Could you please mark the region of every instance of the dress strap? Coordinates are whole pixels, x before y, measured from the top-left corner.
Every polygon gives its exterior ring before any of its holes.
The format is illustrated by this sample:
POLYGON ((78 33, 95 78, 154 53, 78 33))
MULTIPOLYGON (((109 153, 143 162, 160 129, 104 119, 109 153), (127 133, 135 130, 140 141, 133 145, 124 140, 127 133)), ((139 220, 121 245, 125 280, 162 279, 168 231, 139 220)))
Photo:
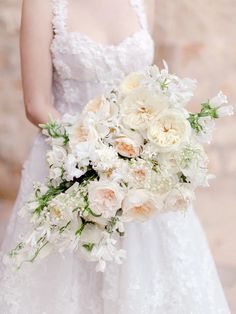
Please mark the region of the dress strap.
POLYGON ((67 28, 66 23, 67 14, 68 8, 68 0, 52 0, 52 10, 53 14, 52 23, 53 30, 55 34, 60 34, 65 33, 67 28))
POLYGON ((141 28, 147 30, 148 28, 148 23, 146 14, 143 0, 130 0, 131 5, 134 9, 136 12, 139 19, 140 24, 141 28))

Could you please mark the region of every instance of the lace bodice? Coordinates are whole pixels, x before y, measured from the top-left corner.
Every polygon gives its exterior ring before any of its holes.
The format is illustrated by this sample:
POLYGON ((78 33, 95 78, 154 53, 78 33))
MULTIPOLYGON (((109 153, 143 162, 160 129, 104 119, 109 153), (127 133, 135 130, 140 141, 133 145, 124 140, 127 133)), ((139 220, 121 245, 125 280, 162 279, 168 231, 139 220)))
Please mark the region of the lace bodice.
POLYGON ((69 31, 67 26, 68 0, 52 0, 53 8, 53 18, 52 23, 55 34, 50 47, 53 61, 54 72, 53 75, 53 87, 55 99, 55 106, 62 112, 74 112, 78 111, 85 105, 88 100, 99 95, 119 82, 128 73, 142 68, 153 63, 154 51, 154 42, 148 30, 147 21, 142 0, 129 0, 131 5, 138 16, 139 24, 139 29, 134 33, 115 45, 109 45, 98 43, 82 33, 69 31))

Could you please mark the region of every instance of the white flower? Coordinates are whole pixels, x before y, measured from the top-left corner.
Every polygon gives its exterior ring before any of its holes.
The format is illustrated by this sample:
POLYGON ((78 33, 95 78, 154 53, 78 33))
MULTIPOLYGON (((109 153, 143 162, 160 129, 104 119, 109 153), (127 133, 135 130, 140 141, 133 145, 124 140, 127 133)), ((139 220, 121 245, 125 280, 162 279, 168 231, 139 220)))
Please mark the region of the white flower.
POLYGON ((126 96, 121 105, 121 112, 122 120, 126 127, 137 130, 145 130, 149 123, 152 118, 159 113, 164 109, 168 108, 168 98, 162 94, 158 95, 153 93, 153 91, 146 88, 140 88, 126 96))
POLYGON ((92 181, 88 186, 88 194, 89 204, 91 209, 94 213, 99 215, 100 213, 104 218, 108 218, 111 217, 115 215, 117 210, 121 208, 121 203, 123 199, 123 192, 119 184, 113 182, 107 181, 92 181))
POLYGON ((233 106, 229 105, 227 106, 223 106, 223 105, 228 103, 227 96, 222 93, 222 91, 220 91, 217 96, 213 97, 209 102, 210 106, 216 108, 216 111, 217 117, 221 118, 222 117, 229 116, 233 114, 234 110, 233 106))
POLYGON ((168 87, 168 92, 170 99, 171 104, 176 108, 180 108, 186 105, 193 96, 193 91, 195 90, 196 86, 196 80, 194 80, 187 78, 182 79, 182 80, 175 76, 172 76, 171 81, 168 87))
POLYGON ((83 111, 83 113, 89 112, 92 113, 96 114, 96 120, 106 120, 106 121, 115 117, 118 113, 118 108, 116 104, 111 100, 110 100, 104 96, 100 96, 88 102, 83 111))
POLYGON ((183 115, 178 112, 171 110, 166 110, 150 122, 147 132, 147 137, 152 143, 156 145, 157 150, 162 152, 166 152, 178 149, 180 145, 188 140, 190 136, 191 132, 190 124, 183 115))
POLYGON ((102 238, 103 234, 102 233, 102 229, 101 229, 96 225, 91 223, 87 223, 89 224, 86 224, 82 232, 80 237, 80 241, 84 243, 90 243, 95 244, 99 243, 102 238))
POLYGON ((119 159, 119 157, 117 161, 116 159, 112 167, 104 171, 99 173, 100 178, 104 180, 109 179, 109 180, 114 182, 121 183, 129 181, 129 169, 128 162, 125 160, 119 159))
POLYGON ((76 144, 73 148, 73 154, 76 158, 78 162, 78 166, 82 168, 88 166, 90 162, 90 161, 93 157, 95 148, 94 144, 91 142, 84 142, 76 144))
POLYGON ((100 108, 102 104, 103 98, 100 96, 99 96, 95 98, 91 100, 90 100, 84 108, 83 110, 84 114, 86 112, 90 112, 97 113, 100 108))
POLYGON ((121 156, 128 157, 138 157, 141 151, 141 145, 143 144, 143 140, 141 136, 138 133, 130 131, 132 132, 129 133, 134 133, 129 137, 128 137, 125 135, 118 137, 114 140, 114 145, 116 150, 121 156))
POLYGON ((77 144, 78 143, 89 142, 93 142, 97 140, 98 136, 98 135, 97 131, 95 127, 93 118, 88 114, 89 115, 82 115, 79 119, 76 124, 74 124, 70 131, 70 141, 72 146, 77 144))
POLYGON ((135 188, 150 188, 151 181, 152 175, 152 166, 154 166, 150 163, 148 163, 144 160, 142 159, 138 159, 134 161, 133 161, 129 168, 131 169, 129 169, 131 176, 129 183, 129 186, 131 186, 135 188))
POLYGON ((143 138, 138 132, 130 130, 124 128, 120 128, 122 129, 116 131, 113 136, 113 139, 111 140, 111 144, 113 144, 116 150, 121 156, 128 157, 136 157, 140 154, 142 145, 143 145, 143 138))
POLYGON ((220 91, 217 96, 214 97, 210 99, 209 104, 210 102, 211 107, 217 108, 223 105, 223 104, 227 104, 228 103, 227 96, 222 93, 222 91, 220 91))
POLYGON ((147 220, 154 216, 157 212, 161 210, 162 205, 161 201, 156 199, 148 190, 142 189, 133 189, 135 190, 130 190, 127 194, 122 203, 122 208, 123 212, 122 219, 125 221, 132 221, 134 220, 142 222, 147 220))
POLYGON ((200 125, 202 128, 202 130, 197 134, 197 138, 201 141, 209 144, 212 140, 213 132, 215 128, 215 122, 211 117, 207 116, 205 117, 200 117, 198 121, 200 125))
POLYGON ((91 253, 92 257, 96 260, 99 262, 98 263, 96 267, 96 271, 100 271, 102 272, 104 271, 106 267, 106 263, 110 261, 114 261, 115 263, 120 264, 122 263, 122 260, 126 258, 126 251, 123 250, 116 247, 116 243, 117 241, 110 236, 110 234, 105 231, 103 233, 103 238, 98 245, 95 245, 91 253))
POLYGON ((54 145, 51 150, 48 151, 46 156, 48 164, 51 166, 57 167, 61 167, 63 164, 67 156, 66 150, 63 147, 54 145))
POLYGON ((168 211, 177 210, 187 210, 191 203, 195 198, 193 191, 183 185, 179 185, 168 194, 166 199, 165 201, 165 205, 164 210, 168 211))
POLYGON ((200 186, 200 185, 204 186, 207 184, 208 178, 208 158, 202 146, 199 144, 195 142, 191 142, 190 144, 185 146, 182 150, 178 152, 176 157, 178 164, 179 168, 187 179, 189 181, 190 181, 192 186, 195 187, 200 186))
POLYGON ((100 148, 96 150, 95 151, 93 157, 92 156, 93 167, 96 171, 100 171, 102 172, 107 171, 111 169, 116 165, 118 160, 118 156, 117 153, 113 147, 109 147, 105 145, 100 148))
POLYGON ((233 115, 234 111, 234 109, 232 105, 227 105, 229 106, 224 106, 217 109, 217 115, 219 118, 227 116, 233 115))
POLYGON ((84 174, 84 171, 81 170, 77 168, 78 161, 77 160, 74 155, 70 154, 69 154, 64 164, 64 171, 65 169, 64 178, 68 181, 74 180, 72 179, 74 178, 78 178, 84 174))
POLYGON ((62 181, 62 177, 63 171, 62 173, 62 168, 55 167, 51 167, 49 170, 49 178, 52 184, 55 186, 59 185, 62 181))
POLYGON ((89 214, 85 216, 86 220, 96 223, 98 225, 99 225, 100 228, 104 228, 107 224, 108 223, 108 219, 105 218, 101 216, 97 217, 91 214, 89 214))
POLYGON ((124 79, 121 83, 120 87, 121 91, 121 92, 126 94, 130 92, 139 87, 140 87, 141 82, 144 76, 143 75, 141 72, 133 72, 124 78, 124 79))

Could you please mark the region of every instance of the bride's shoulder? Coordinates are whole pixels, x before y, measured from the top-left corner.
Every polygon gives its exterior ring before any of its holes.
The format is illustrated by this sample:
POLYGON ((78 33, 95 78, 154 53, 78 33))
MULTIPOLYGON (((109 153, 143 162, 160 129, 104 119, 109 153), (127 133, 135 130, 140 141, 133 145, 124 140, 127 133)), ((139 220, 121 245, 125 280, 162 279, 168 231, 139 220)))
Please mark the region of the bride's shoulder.
POLYGON ((23 0, 22 3, 22 23, 26 22, 26 24, 31 25, 36 25, 39 27, 49 27, 52 19, 53 11, 52 4, 53 0, 23 0))
POLYGON ((39 16, 43 15, 44 17, 44 19, 51 16, 52 14, 52 6, 53 0, 23 0, 22 3, 22 10, 23 12, 27 12, 33 16, 39 16))

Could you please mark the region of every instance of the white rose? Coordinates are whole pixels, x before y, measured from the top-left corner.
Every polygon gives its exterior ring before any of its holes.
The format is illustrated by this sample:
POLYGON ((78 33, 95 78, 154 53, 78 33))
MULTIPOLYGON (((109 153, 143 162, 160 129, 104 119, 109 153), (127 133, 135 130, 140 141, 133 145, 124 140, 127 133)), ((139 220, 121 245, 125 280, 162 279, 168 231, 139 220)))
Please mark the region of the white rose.
POLYGON ((100 96, 88 102, 83 111, 84 113, 88 112, 96 114, 98 120, 106 120, 110 119, 118 114, 118 108, 116 104, 111 100, 107 99, 104 97, 100 96))
POLYGON ((121 116, 124 124, 131 129, 140 130, 145 130, 147 127, 151 119, 156 115, 169 106, 167 97, 163 95, 159 95, 152 93, 154 92, 145 88, 140 88, 135 91, 127 96, 126 96, 121 105, 121 116))
POLYGON ((131 133, 135 133, 132 137, 128 137, 125 135, 119 137, 115 139, 114 144, 116 150, 121 156, 128 157, 138 157, 141 151, 141 145, 143 144, 143 140, 141 136, 138 134, 134 132, 131 133))
POLYGON ((94 181, 89 184, 88 189, 88 194, 89 204, 91 209, 94 213, 100 215, 101 213, 104 218, 108 218, 113 216, 115 215, 117 210, 121 208, 121 204, 123 199, 123 192, 119 184, 113 182, 107 181, 94 181))
POLYGON ((165 201, 165 205, 164 210, 168 211, 175 210, 187 210, 191 203, 195 198, 194 192, 184 186, 178 186, 178 187, 172 190, 167 196, 167 197, 165 201))
POLYGON ((140 72, 133 72, 124 78, 124 79, 121 83, 120 88, 121 92, 126 94, 130 92, 139 87, 140 87, 141 82, 143 78, 143 74, 140 72))
MULTIPOLYGON (((119 137, 121 138, 117 138, 114 142, 114 146, 118 154, 121 156, 129 158, 134 158, 140 156, 141 146, 131 139, 129 138, 123 137, 119 137)), ((119 171, 119 164, 117 161, 117 165, 113 168, 117 169, 118 167, 118 173, 119 171)))
POLYGON ((96 113, 100 108, 102 104, 102 100, 103 100, 101 96, 100 96, 98 97, 97 97, 89 101, 85 107, 84 106, 83 112, 91 112, 96 113))
POLYGON ((124 199, 122 203, 122 208, 123 212, 122 219, 125 221, 132 221, 134 220, 143 222, 153 217, 162 206, 162 202, 158 200, 155 200, 154 196, 148 191, 143 189, 136 189, 134 190, 130 190, 127 195, 124 199))
POLYGON ((184 116, 180 113, 169 110, 166 110, 150 122, 149 127, 147 131, 147 136, 150 141, 155 144, 157 149, 162 152, 167 152, 177 150, 181 144, 185 142, 189 139, 191 132, 191 128, 189 123, 184 116))
POLYGON ((70 131, 70 142, 72 145, 72 147, 77 144, 87 142, 95 142, 98 138, 98 133, 95 126, 95 122, 93 118, 93 117, 88 114, 89 115, 81 115, 78 120, 73 126, 70 131))

